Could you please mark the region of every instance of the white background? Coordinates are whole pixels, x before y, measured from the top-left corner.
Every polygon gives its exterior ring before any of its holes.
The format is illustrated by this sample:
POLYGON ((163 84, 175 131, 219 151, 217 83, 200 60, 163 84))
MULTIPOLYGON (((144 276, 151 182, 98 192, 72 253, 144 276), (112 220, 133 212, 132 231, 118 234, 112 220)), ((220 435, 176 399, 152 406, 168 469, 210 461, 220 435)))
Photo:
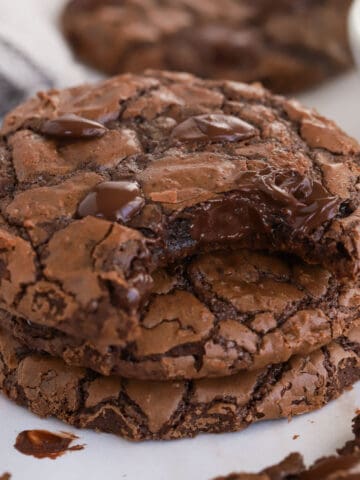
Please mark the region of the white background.
MULTIPOLYGON (((360 405, 360 383, 337 401, 332 403, 320 411, 294 419, 290 423, 285 420, 259 424, 239 433, 214 436, 204 435, 192 440, 165 442, 130 443, 109 435, 71 429, 55 420, 41 420, 0 396, 0 473, 7 471, 11 473, 13 480, 79 480, 85 478, 89 480, 122 480, 209 480, 218 475, 238 471, 256 471, 279 460, 292 451, 299 451, 304 454, 306 462, 311 462, 320 456, 332 453, 351 437, 350 423, 360 405), (80 435, 79 443, 86 443, 84 451, 70 452, 56 460, 40 460, 20 454, 13 447, 17 433, 23 430, 41 428, 53 431, 65 430, 80 435), (297 440, 292 439, 294 435, 300 435, 297 440)), ((50 64, 56 76, 62 71, 63 84, 75 83, 94 76, 84 68, 72 65, 70 55, 56 30, 46 21, 48 17, 54 21, 63 0, 0 0, 0 32, 15 33, 18 44, 33 52, 38 52, 39 64, 50 64)), ((354 72, 299 98, 308 105, 317 107, 320 112, 336 120, 346 130, 360 140, 359 102, 360 92, 360 75, 354 72)))

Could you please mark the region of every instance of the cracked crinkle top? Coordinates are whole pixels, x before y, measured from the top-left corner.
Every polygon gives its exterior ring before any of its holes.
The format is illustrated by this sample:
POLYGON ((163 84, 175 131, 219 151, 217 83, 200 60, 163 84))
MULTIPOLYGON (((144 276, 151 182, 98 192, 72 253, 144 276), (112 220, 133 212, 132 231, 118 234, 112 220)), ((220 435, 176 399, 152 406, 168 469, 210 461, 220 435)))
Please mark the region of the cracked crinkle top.
POLYGON ((144 0, 71 0, 66 7, 62 19, 64 33, 77 56, 85 62, 109 74, 128 72, 142 72, 146 67, 190 72, 206 78, 226 78, 243 81, 260 81, 272 90, 279 92, 294 91, 309 87, 352 66, 352 60, 348 43, 347 16, 352 0, 144 0))
POLYGON ((0 329, 0 388, 10 398, 42 417, 51 415, 79 428, 88 428, 115 434, 131 440, 154 440, 192 437, 200 433, 221 433, 241 430, 256 422, 273 419, 288 418, 318 409, 335 399, 360 378, 360 329, 356 328, 347 335, 304 357, 296 356, 284 364, 272 365, 254 372, 242 372, 229 377, 209 378, 189 381, 142 381, 112 376, 96 375, 93 371, 65 365, 60 359, 43 354, 36 354, 0 329))
MULTIPOLYGON (((0 155, 0 307, 6 314, 26 321, 30 326, 54 329, 66 336, 84 341, 100 352, 108 351, 108 346, 121 347, 137 338, 140 315, 147 311, 149 295, 153 287, 152 273, 176 263, 186 268, 193 256, 217 251, 246 249, 285 253, 284 282, 288 282, 296 305, 305 297, 326 316, 332 308, 318 304, 303 284, 306 280, 290 280, 286 262, 296 261, 322 265, 324 291, 345 277, 355 278, 359 272, 359 145, 332 122, 292 101, 272 95, 259 86, 223 81, 205 81, 186 74, 150 72, 142 76, 123 75, 96 85, 41 93, 6 116, 1 132, 0 155)), ((207 330, 215 314, 210 298, 196 293, 203 283, 220 274, 199 261, 189 268, 196 285, 183 287, 179 295, 193 295, 195 308, 206 309, 200 331, 207 330)), ((189 330, 183 334, 196 337, 198 332, 189 330)), ((284 311, 285 303, 277 307, 284 311)))
POLYGON ((306 355, 343 335, 360 323, 359 312, 359 282, 346 282, 342 284, 328 271, 321 267, 308 265, 298 260, 281 258, 274 255, 242 250, 238 252, 217 252, 196 256, 184 265, 177 264, 166 269, 157 270, 152 276, 154 282, 148 302, 140 316, 138 337, 121 347, 110 344, 108 349, 100 352, 89 342, 60 332, 54 328, 31 324, 23 318, 16 318, 0 309, 0 324, 15 335, 23 344, 41 352, 45 351, 56 357, 61 357, 70 365, 86 366, 106 375, 115 374, 130 378, 155 379, 219 377, 245 370, 256 370, 272 364, 286 361, 295 354, 306 355))

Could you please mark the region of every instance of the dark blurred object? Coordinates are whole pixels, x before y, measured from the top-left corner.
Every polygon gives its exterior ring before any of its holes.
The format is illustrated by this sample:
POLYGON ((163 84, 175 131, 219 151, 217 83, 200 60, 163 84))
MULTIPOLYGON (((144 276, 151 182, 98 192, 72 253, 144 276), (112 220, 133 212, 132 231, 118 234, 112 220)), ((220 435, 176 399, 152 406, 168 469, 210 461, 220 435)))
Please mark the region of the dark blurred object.
POLYGON ((1 60, 0 67, 0 119, 11 109, 36 91, 43 88, 47 89, 53 87, 53 82, 46 73, 41 70, 26 54, 16 47, 8 40, 0 36, 0 56, 1 60))
POLYGON ((25 92, 21 89, 16 86, 0 73, 0 118, 2 118, 7 112, 9 110, 15 106, 23 100, 25 96, 25 92))
POLYGON ((353 63, 348 43, 347 18, 352 0, 166 0, 71 0, 63 14, 63 29, 77 56, 86 63, 109 74, 129 71, 138 72, 148 68, 188 71, 204 77, 225 78, 243 81, 261 81, 264 85, 277 92, 294 92, 310 87, 350 67, 353 63))
POLYGON ((337 450, 337 455, 321 458, 314 463, 313 465, 306 469, 301 455, 297 453, 290 454, 287 458, 278 464, 268 468, 257 474, 245 474, 247 473, 232 474, 227 477, 220 477, 214 480, 347 480, 360 480, 360 414, 353 421, 353 431, 355 435, 355 439, 350 441, 341 449, 337 450))

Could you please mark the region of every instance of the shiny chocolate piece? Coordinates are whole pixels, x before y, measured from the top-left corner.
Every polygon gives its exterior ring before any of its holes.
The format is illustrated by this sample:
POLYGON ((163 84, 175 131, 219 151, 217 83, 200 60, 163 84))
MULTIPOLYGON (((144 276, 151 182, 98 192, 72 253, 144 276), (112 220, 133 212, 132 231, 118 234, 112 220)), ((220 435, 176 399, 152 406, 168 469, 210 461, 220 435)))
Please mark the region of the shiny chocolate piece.
POLYGON ((330 195, 320 183, 300 175, 296 172, 283 173, 267 170, 263 172, 247 172, 240 175, 238 179, 238 189, 222 198, 212 200, 201 207, 196 207, 190 214, 192 224, 191 235, 195 240, 205 242, 214 242, 240 239, 252 234, 271 235, 274 228, 286 226, 291 228, 291 236, 308 234, 337 216, 341 202, 338 197, 330 195))
POLYGON ((98 137, 104 135, 107 130, 105 126, 98 122, 73 114, 67 114, 52 120, 49 120, 44 123, 41 128, 41 132, 45 135, 57 137, 74 139, 98 137))
POLYGON ((222 142, 220 141, 233 142, 248 139, 255 136, 257 132, 256 128, 244 121, 234 116, 221 114, 205 114, 191 117, 176 126, 172 133, 172 138, 182 141, 199 141, 222 142))
POLYGON ((63 432, 59 433, 54 433, 43 430, 26 430, 18 434, 14 447, 20 452, 26 455, 41 459, 46 458, 55 459, 63 455, 68 451, 76 451, 81 450, 85 447, 82 445, 77 445, 71 446, 71 443, 79 437, 72 434, 63 432))
POLYGON ((99 217, 111 221, 119 221, 123 223, 127 223, 137 214, 141 211, 145 203, 144 199, 141 195, 141 191, 137 182, 126 181, 110 182, 99 183, 83 200, 78 207, 78 214, 80 217, 93 216, 99 217))

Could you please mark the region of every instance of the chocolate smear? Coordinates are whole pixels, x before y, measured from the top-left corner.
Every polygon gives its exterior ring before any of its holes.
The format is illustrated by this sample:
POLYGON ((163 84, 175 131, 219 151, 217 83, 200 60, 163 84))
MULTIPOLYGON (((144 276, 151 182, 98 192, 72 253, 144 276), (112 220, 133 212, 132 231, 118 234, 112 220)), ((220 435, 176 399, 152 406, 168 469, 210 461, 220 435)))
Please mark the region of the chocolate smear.
POLYGON ((18 434, 14 447, 20 452, 26 455, 41 459, 46 458, 51 459, 55 459, 63 455, 69 451, 76 451, 84 449, 84 445, 75 445, 71 446, 71 443, 78 438, 77 436, 66 432, 55 433, 44 430, 26 430, 18 434))

